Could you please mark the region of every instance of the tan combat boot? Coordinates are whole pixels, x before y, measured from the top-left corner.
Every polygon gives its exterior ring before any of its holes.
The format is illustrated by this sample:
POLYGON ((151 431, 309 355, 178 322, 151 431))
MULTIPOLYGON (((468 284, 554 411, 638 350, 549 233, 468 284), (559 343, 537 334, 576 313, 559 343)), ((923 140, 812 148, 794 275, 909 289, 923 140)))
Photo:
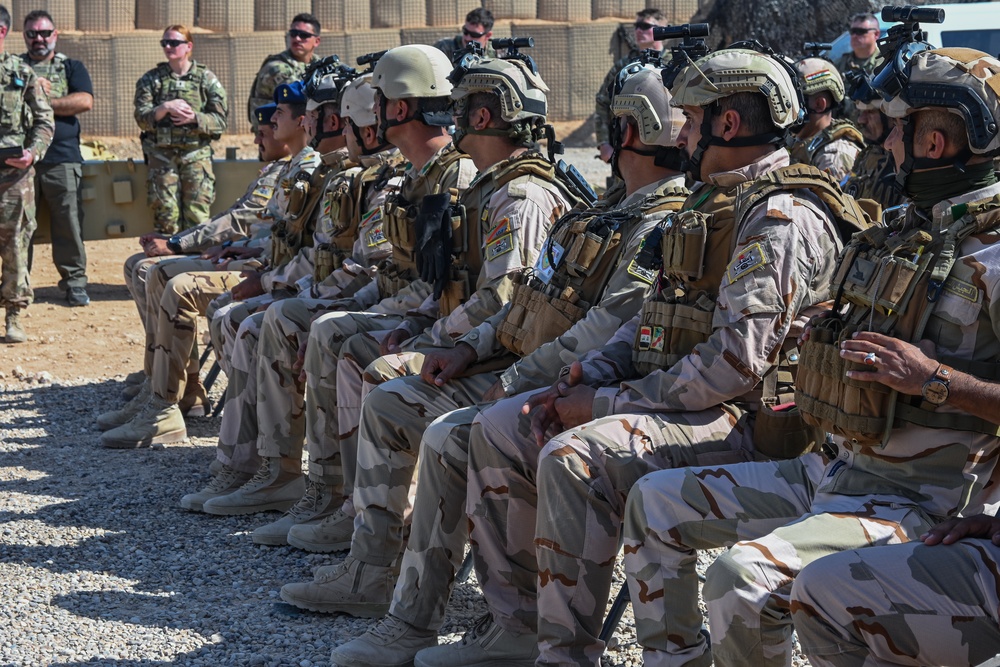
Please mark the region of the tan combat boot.
POLYGON ((151 395, 151 382, 147 379, 140 387, 140 391, 120 409, 109 411, 98 416, 96 422, 99 427, 104 432, 122 425, 129 421, 146 405, 151 395))
POLYGON ((287 544, 314 553, 327 553, 346 550, 350 548, 354 529, 354 518, 344 513, 340 508, 320 521, 315 523, 302 523, 290 526, 287 533, 287 544))
POLYGON ((155 444, 164 444, 184 441, 187 437, 185 422, 178 405, 153 394, 143 408, 128 422, 103 434, 101 439, 103 447, 127 449, 145 447, 155 444))
POLYGON ((356 617, 379 618, 388 612, 398 572, 396 568, 364 563, 348 556, 333 572, 326 572, 310 582, 286 584, 280 590, 281 599, 297 607, 323 613, 345 613, 356 617))
POLYGON ((25 332, 20 323, 20 307, 8 307, 6 310, 6 319, 5 342, 9 344, 25 342, 27 338, 25 332))
POLYGON ((219 469, 213 473, 211 481, 202 489, 198 492, 187 494, 180 499, 180 506, 185 509, 201 512, 205 501, 217 497, 229 494, 237 490, 252 478, 252 474, 235 470, 227 465, 219 463, 219 469))
POLYGON ((179 402, 179 406, 182 413, 185 417, 206 417, 209 413, 211 404, 209 398, 198 374, 189 374, 186 382, 184 395, 179 402))
POLYGON ((220 515, 239 515, 273 510, 286 511, 303 497, 305 490, 305 478, 301 471, 287 471, 281 468, 281 457, 269 457, 264 459, 256 474, 240 488, 228 494, 209 499, 204 502, 202 508, 205 513, 220 515))
POLYGON ((471 630, 467 631, 459 642, 422 649, 414 656, 414 666, 419 667, 466 667, 476 665, 503 665, 507 667, 533 667, 539 654, 537 634, 531 633, 516 634, 496 623, 488 611, 471 630))
POLYGON ((288 545, 288 534, 290 529, 297 525, 306 525, 317 524, 340 508, 343 501, 341 494, 333 494, 328 486, 312 480, 307 482, 305 495, 280 518, 253 531, 252 536, 253 543, 268 545, 288 545))
POLYGON ((361 636, 334 648, 331 655, 332 664, 342 667, 411 667, 417 653, 423 649, 438 645, 437 631, 418 628, 389 614, 361 636))

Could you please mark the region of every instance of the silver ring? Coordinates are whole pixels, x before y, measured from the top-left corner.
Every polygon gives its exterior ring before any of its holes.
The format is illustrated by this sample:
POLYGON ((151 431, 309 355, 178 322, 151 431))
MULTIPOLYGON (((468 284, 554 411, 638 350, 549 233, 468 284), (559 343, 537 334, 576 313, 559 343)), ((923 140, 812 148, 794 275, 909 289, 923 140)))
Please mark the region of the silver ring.
POLYGON ((866 354, 863 360, 864 364, 871 366, 875 365, 877 360, 875 352, 871 352, 866 354))

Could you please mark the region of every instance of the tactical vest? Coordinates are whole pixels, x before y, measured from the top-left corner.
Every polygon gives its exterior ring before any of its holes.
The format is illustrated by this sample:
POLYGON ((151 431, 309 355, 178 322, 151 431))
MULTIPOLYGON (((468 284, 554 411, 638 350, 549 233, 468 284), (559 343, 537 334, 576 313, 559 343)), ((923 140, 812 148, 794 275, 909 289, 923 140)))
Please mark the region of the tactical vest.
POLYGON ((620 264, 625 247, 622 243, 646 217, 663 211, 678 211, 689 193, 686 188, 665 184, 637 203, 626 208, 616 208, 624 197, 624 191, 617 192, 612 199, 602 200, 598 208, 572 212, 562 217, 551 230, 535 270, 521 274, 515 284, 508 313, 497 329, 497 340, 508 350, 521 357, 526 356, 542 345, 559 337, 585 316, 588 310, 599 301, 616 267, 620 264))
POLYGON ((37 76, 49 80, 51 84, 49 99, 56 99, 66 96, 69 91, 68 75, 66 69, 67 56, 61 53, 56 53, 52 59, 45 61, 34 61, 26 54, 22 54, 22 60, 33 69, 37 76))
MULTIPOLYGON (((197 112, 203 109, 207 101, 204 82, 208 71, 205 65, 194 62, 188 73, 181 77, 175 77, 168 63, 159 63, 155 70, 155 80, 152 97, 154 106, 164 102, 177 99, 183 99, 197 112)), ((207 137, 198 129, 197 124, 179 126, 173 125, 169 115, 157 122, 153 133, 142 133, 141 138, 153 141, 157 147, 166 148, 193 149, 206 144, 210 140, 218 140, 222 134, 214 133, 207 137)))
POLYGON ((288 262, 303 248, 313 244, 314 218, 318 203, 329 184, 348 164, 347 159, 339 159, 333 163, 324 162, 311 173, 299 170, 290 186, 284 217, 273 225, 271 233, 272 250, 271 257, 271 267, 278 267, 288 262))
POLYGON ((22 146, 33 121, 32 114, 25 98, 27 82, 23 71, 30 69, 16 56, 0 54, 0 113, 0 143, 4 146, 22 146))
MULTIPOLYGON (((414 223, 422 200, 426 195, 434 193, 445 178, 451 167, 466 156, 452 146, 432 163, 427 172, 413 179, 405 179, 402 191, 387 196, 384 206, 384 227, 387 237, 392 245, 392 256, 378 264, 377 281, 380 299, 394 295, 419 277, 414 253, 416 242, 414 223)), ((452 203, 457 205, 459 192, 452 190, 452 203)))
POLYGON ((843 187, 843 191, 857 200, 869 199, 875 201, 883 208, 889 208, 903 203, 904 198, 900 190, 894 186, 896 169, 894 161, 890 153, 877 144, 868 145, 861 153, 856 160, 851 174, 843 187))
MULTIPOLYGON (((279 61, 289 66, 292 70, 294 74, 290 80, 300 79, 304 73, 307 65, 296 60, 287 51, 277 54, 272 54, 267 56, 258 69, 258 74, 267 65, 272 62, 279 61)), ((255 118, 254 111, 255 100, 259 97, 257 93, 258 82, 258 76, 255 75, 251 85, 248 101, 248 113, 251 118, 255 118)), ((266 102, 272 102, 269 98, 266 102)))
MULTIPOLYGON (((970 415, 935 412, 933 407, 923 405, 920 397, 902 396, 882 384, 846 378, 847 370, 864 370, 868 367, 843 360, 840 356, 840 343, 858 331, 873 331, 914 343, 920 340, 943 291, 959 294, 978 289, 949 276, 962 240, 1000 227, 1000 194, 990 199, 954 207, 956 220, 945 229, 931 230, 918 226, 917 214, 911 211, 890 225, 873 227, 857 235, 840 256, 832 287, 835 303, 831 314, 815 323, 802 349, 795 401, 809 422, 831 433, 868 445, 886 444, 891 430, 907 422, 923 426, 998 435, 998 426, 970 415)), ((938 361, 992 382, 1000 379, 1000 365, 944 356, 938 361)))
POLYGON ((864 137, 855 125, 850 121, 842 119, 834 119, 830 125, 808 141, 804 140, 797 141, 788 149, 793 162, 813 165, 815 156, 824 148, 835 141, 845 139, 856 144, 861 148, 865 147, 864 137))

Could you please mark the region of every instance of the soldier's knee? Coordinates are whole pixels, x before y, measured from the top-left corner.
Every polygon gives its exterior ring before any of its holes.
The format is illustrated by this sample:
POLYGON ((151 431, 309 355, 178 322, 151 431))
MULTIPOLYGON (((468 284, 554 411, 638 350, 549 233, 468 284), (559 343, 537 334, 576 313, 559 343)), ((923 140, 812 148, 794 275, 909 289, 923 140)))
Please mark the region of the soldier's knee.
POLYGON ((718 557, 706 571, 706 580, 702 591, 706 602, 727 605, 741 600, 756 599, 769 594, 762 589, 753 573, 759 571, 759 558, 755 558, 750 554, 760 554, 754 550, 741 549, 736 545, 718 557), (760 592, 756 595, 750 592, 755 589, 760 592), (731 594, 736 591, 741 591, 739 596, 731 594))

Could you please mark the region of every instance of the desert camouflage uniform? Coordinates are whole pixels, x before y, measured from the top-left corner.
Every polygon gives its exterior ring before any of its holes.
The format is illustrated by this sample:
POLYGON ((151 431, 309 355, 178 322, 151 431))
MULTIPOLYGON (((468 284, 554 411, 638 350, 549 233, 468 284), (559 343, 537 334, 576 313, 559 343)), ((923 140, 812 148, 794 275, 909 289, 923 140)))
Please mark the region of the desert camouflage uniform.
MULTIPOLYGON (((298 382, 299 373, 292 370, 301 343, 305 341, 313 318, 331 310, 357 310, 374 303, 356 293, 371 282, 369 276, 371 267, 391 255, 391 246, 383 230, 382 207, 387 194, 398 189, 400 179, 394 176, 400 161, 397 150, 363 158, 363 167, 347 169, 330 180, 321 202, 314 234, 314 247, 307 250, 328 263, 331 256, 344 258, 344 266, 333 271, 320 282, 314 282, 312 287, 323 287, 324 298, 297 297, 277 301, 263 313, 257 349, 247 349, 256 368, 257 396, 253 406, 241 405, 237 412, 242 420, 240 433, 257 432, 255 446, 258 457, 279 457, 300 464, 304 435, 304 383, 298 382)), ((320 278, 325 265, 314 260, 314 278, 320 278)), ((253 454, 235 453, 235 460, 254 461, 253 454)))
MULTIPOLYGON (((352 546, 352 556, 363 562, 386 566, 397 559, 402 549, 403 518, 410 513, 409 492, 423 431, 432 420, 449 412, 477 403, 498 377, 498 372, 469 372, 439 387, 425 383, 417 374, 424 358, 421 350, 453 346, 465 336, 474 347, 481 336, 493 334, 498 323, 490 320, 506 310, 519 275, 537 262, 544 241, 555 221, 573 207, 573 200, 553 176, 549 181, 517 166, 523 157, 500 162, 482 174, 463 196, 463 203, 474 197, 488 198, 484 206, 470 205, 477 212, 481 230, 471 238, 483 239, 478 245, 482 263, 476 292, 464 303, 404 346, 405 352, 378 358, 365 369, 365 394, 358 436, 353 500, 357 526, 365 526, 352 546), (492 180, 491 193, 476 194, 477 182, 492 180)), ((343 367, 338 376, 338 393, 342 388, 343 367)), ((538 155, 527 155, 527 159, 537 161, 538 155)))
MULTIPOLYGON (((837 456, 822 470, 815 454, 784 462, 758 462, 737 466, 659 472, 643 481, 629 499, 625 542, 626 568, 647 665, 676 664, 678 653, 695 665, 787 665, 791 659, 789 592, 798 571, 813 561, 837 551, 911 541, 942 519, 965 511, 995 471, 1000 438, 972 418, 945 404, 932 414, 970 430, 924 427, 911 422, 925 411, 899 399, 895 414, 900 423, 875 445, 837 437, 837 456), (693 569, 697 548, 718 547, 737 542, 710 567, 704 591, 714 643, 710 654, 693 621, 699 615, 693 569), (668 599, 663 598, 665 581, 671 580, 668 599)), ((1000 344, 1000 318, 995 310, 1000 286, 1000 230, 986 229, 960 242, 954 253, 957 258, 933 304, 923 336, 935 342, 934 358, 995 378, 1000 344)), ((1000 185, 996 184, 935 205, 930 221, 912 209, 889 237, 894 244, 913 230, 946 230, 975 202, 988 202, 1000 193, 1000 185)), ((881 326, 885 315, 851 304, 843 317, 845 323, 872 319, 881 326)), ((800 372, 795 401, 803 408, 812 382, 800 372)), ((863 272, 863 258, 850 266, 850 280, 856 281, 863 272)), ((904 327, 914 311, 904 306, 900 321, 904 327)), ((803 358, 814 345, 811 341, 803 349, 803 358)), ((988 220, 997 225, 996 209, 988 220)), ((918 295, 913 304, 929 303, 918 295)), ((815 328, 809 341, 819 338, 815 328)))
POLYGON ((792 161, 809 164, 829 173, 839 182, 850 174, 859 154, 865 146, 863 136, 852 122, 834 119, 833 124, 811 137, 797 139, 789 149, 792 161))
POLYGON ((174 74, 167 63, 162 63, 142 76, 137 83, 134 97, 135 119, 141 130, 142 147, 149 167, 148 190, 148 204, 153 209, 156 230, 169 235, 209 219, 209 209, 215 197, 211 141, 219 138, 227 127, 227 105, 226 92, 216 76, 203 65, 192 61, 189 71, 183 75, 174 74), (174 126, 169 116, 157 121, 154 116, 156 106, 173 99, 185 99, 197 114, 194 125, 174 126))
MULTIPOLYGON (((477 568, 494 620, 515 633, 539 631, 540 664, 597 664, 605 646, 597 639, 608 597, 626 494, 637 479, 651 470, 707 463, 751 460, 754 454, 747 411, 759 404, 761 378, 775 376, 781 349, 798 335, 799 327, 824 299, 841 244, 828 211, 810 196, 781 190, 745 213, 735 229, 731 199, 739 186, 790 164, 787 153, 783 149, 739 170, 715 174, 688 199, 688 206, 716 212, 706 246, 704 277, 680 279, 676 270, 661 288, 666 297, 681 285, 688 293, 685 301, 704 313, 701 341, 695 348, 688 329, 675 324, 664 333, 645 330, 637 316, 601 349, 583 358, 585 385, 600 386, 593 402, 594 421, 562 433, 539 450, 530 434, 528 417, 516 417, 518 406, 506 400, 483 412, 473 426, 470 443, 468 508, 477 568), (655 364, 647 356, 661 349, 655 364)), ((659 298, 647 300, 642 317, 667 303, 659 298)), ((697 322, 696 312, 685 315, 697 322)))
MULTIPOLYGON (((397 238, 386 232, 393 244, 393 259, 380 263, 376 280, 380 300, 375 305, 358 312, 331 312, 315 320, 310 329, 304 367, 307 377, 306 408, 306 445, 309 459, 308 470, 309 478, 330 488, 334 494, 342 492, 345 499, 350 497, 352 489, 345 486, 344 469, 354 471, 354 460, 342 461, 342 440, 350 440, 353 455, 361 394, 338 398, 338 380, 341 350, 346 340, 361 332, 387 332, 400 324, 406 314, 423 305, 432 293, 432 287, 418 278, 415 266, 411 219, 397 238), (345 398, 350 401, 353 425, 346 432, 338 420, 345 398)), ((398 200, 418 204, 427 195, 441 191, 461 192, 468 188, 475 175, 475 167, 468 158, 461 157, 453 145, 449 144, 440 150, 421 168, 408 166, 398 200)))
POLYGON ((896 166, 891 154, 878 144, 868 144, 857 157, 851 172, 843 186, 843 191, 857 199, 870 199, 876 201, 885 209, 903 203, 903 194, 895 185, 896 166))
MULTIPOLYGON (((431 422, 420 437, 417 476, 420 481, 413 507, 411 531, 389 613, 421 629, 439 629, 455 575, 461 563, 468 536, 468 522, 463 510, 466 491, 469 432, 480 408, 474 405, 449 412, 431 422)), ((563 366, 606 341, 636 313, 653 277, 634 262, 646 236, 670 211, 678 209, 686 192, 682 176, 641 189, 623 201, 620 195, 601 202, 595 213, 622 211, 639 203, 638 215, 622 223, 620 245, 609 249, 608 272, 593 285, 594 293, 581 296, 595 304, 563 334, 515 362, 500 377, 509 395, 549 385, 563 366)), ((497 340, 497 330, 509 312, 509 306, 460 340, 474 346, 482 362, 505 350, 497 340)), ((360 441, 380 447, 380 439, 365 436, 369 411, 374 409, 376 397, 401 382, 430 391, 434 389, 412 377, 383 384, 365 398, 360 441)), ((416 414, 403 416, 396 410, 401 423, 409 423, 409 418, 424 424, 426 417, 416 414)), ((467 379, 453 379, 441 389, 448 391, 451 385, 467 379)), ((354 551, 363 541, 359 539, 352 546, 352 556, 360 558, 354 551)), ((565 273, 564 263, 556 270, 565 273)))
POLYGON ((247 113, 252 126, 252 132, 256 132, 258 126, 255 109, 273 102, 275 89, 281 84, 301 80, 309 63, 297 61, 289 49, 280 53, 267 56, 261 66, 255 78, 250 91, 247 107, 247 113))
MULTIPOLYGON (((271 223, 262 221, 261 216, 274 191, 280 170, 288 162, 287 158, 266 164, 244 194, 227 210, 207 222, 185 230, 175 236, 184 254, 192 255, 224 242, 260 237, 268 232, 271 223)), ((147 300, 146 287, 148 271, 155 265, 165 262, 173 262, 184 258, 174 255, 151 257, 142 252, 129 257, 124 264, 125 283, 138 309, 144 326, 147 330, 147 300)), ((213 271, 217 266, 206 261, 186 270, 213 271)))
MULTIPOLYGON (((0 307, 26 307, 31 303, 33 296, 28 274, 28 254, 35 227, 34 166, 21 170, 0 163, 0 266, 0 307)), ((14 55, 0 53, 0 90, 3 94, 0 109, 0 146, 28 148, 37 161, 42 159, 54 135, 54 116, 47 98, 30 66, 14 55)))
POLYGON ((791 610, 800 644, 815 667, 859 667, 885 665, 979 665, 1000 653, 1000 549, 988 539, 966 539, 952 545, 927 546, 918 541, 905 544, 846 551, 827 556, 804 568, 793 584, 791 610))

